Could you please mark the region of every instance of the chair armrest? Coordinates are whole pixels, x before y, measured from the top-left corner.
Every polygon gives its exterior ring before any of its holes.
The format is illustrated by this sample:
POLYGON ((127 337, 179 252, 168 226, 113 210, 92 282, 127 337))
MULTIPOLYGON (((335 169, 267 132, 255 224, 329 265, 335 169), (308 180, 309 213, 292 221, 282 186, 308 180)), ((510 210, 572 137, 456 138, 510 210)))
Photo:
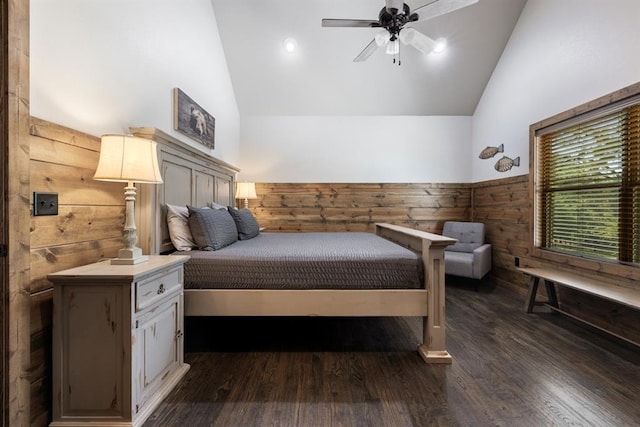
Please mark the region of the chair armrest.
POLYGON ((483 254, 487 252, 491 253, 491 249, 492 245, 487 243, 486 243, 481 246, 477 248, 473 251, 475 257, 477 254, 481 256, 485 256, 481 254, 483 254))
POLYGON ((473 276, 480 279, 490 271, 492 267, 492 248, 491 244, 484 244, 473 251, 473 276))

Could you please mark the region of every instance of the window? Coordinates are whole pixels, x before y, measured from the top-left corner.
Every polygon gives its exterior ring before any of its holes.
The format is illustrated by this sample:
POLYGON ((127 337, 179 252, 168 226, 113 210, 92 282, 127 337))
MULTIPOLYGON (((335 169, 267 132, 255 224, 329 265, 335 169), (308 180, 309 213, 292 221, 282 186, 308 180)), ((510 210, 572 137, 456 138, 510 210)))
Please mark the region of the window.
POLYGON ((550 124, 535 130, 535 152, 537 165, 536 192, 536 241, 539 248, 559 253, 613 262, 640 264, 640 97, 635 96, 550 124))

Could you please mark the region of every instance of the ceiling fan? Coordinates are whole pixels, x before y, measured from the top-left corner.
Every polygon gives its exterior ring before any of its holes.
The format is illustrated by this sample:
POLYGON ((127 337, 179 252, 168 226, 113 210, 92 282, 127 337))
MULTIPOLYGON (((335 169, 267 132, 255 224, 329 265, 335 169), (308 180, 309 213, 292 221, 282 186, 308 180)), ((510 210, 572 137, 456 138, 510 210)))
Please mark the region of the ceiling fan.
POLYGON ((403 0, 385 0, 386 5, 380 10, 378 20, 350 19, 322 19, 322 27, 329 27, 383 28, 387 31, 379 32, 370 43, 354 58, 353 62, 362 62, 366 60, 380 47, 386 46, 386 52, 395 55, 399 53, 399 41, 406 45, 410 45, 424 53, 431 53, 436 46, 436 41, 410 27, 404 26, 414 22, 429 20, 475 3, 479 0, 432 0, 428 3, 412 10, 403 0))

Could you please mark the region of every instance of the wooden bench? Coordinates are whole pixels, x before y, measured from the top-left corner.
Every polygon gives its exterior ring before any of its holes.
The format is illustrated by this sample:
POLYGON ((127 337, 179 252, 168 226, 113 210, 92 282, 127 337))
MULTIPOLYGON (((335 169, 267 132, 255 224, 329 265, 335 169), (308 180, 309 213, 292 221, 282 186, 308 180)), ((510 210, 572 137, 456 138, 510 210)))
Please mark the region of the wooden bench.
POLYGON ((628 306, 635 309, 640 309, 640 288, 636 289, 604 283, 598 280, 573 273, 547 268, 538 268, 520 267, 517 269, 530 277, 530 284, 527 299, 525 303, 525 310, 529 313, 533 311, 533 308, 536 303, 536 295, 541 278, 546 287, 549 300, 538 304, 547 304, 553 308, 559 308, 555 285, 560 285, 574 289, 602 298, 628 306))
POLYGON ((640 309, 640 288, 632 288, 604 283, 603 281, 569 272, 562 271, 551 268, 540 268, 518 267, 518 270, 531 277, 527 298, 525 302, 525 309, 527 313, 532 313, 535 305, 544 305, 578 320, 637 345, 636 343, 580 318, 560 310, 556 290, 556 285, 564 286, 570 288, 611 301, 615 302, 634 309, 640 309), (540 280, 544 282, 548 297, 548 301, 535 301, 540 280))

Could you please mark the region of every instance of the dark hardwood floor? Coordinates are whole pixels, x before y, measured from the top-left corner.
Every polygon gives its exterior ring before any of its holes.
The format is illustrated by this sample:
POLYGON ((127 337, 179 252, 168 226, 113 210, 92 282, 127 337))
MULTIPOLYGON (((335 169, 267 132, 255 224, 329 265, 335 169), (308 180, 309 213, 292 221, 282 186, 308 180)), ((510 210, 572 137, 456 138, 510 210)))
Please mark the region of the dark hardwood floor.
POLYGON ((422 326, 419 318, 188 318, 186 324, 186 360, 192 367, 183 380, 143 426, 563 426, 640 426, 640 350, 591 331, 557 313, 524 314, 523 296, 484 283, 476 293, 471 283, 447 277, 447 347, 453 358, 452 365, 425 365, 416 351, 422 326))

